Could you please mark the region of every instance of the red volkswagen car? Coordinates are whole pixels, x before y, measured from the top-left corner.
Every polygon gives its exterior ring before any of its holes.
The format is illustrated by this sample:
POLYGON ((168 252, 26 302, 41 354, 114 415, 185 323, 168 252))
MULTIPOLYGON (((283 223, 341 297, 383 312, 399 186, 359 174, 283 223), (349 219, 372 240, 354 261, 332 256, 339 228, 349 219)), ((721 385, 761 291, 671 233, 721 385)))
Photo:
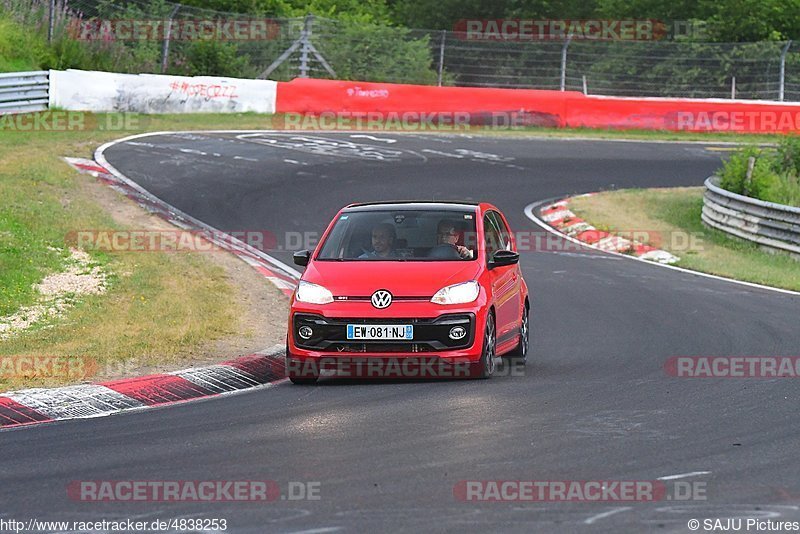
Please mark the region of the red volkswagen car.
POLYGON ((327 228, 315 250, 294 253, 294 262, 307 267, 291 300, 286 353, 287 374, 293 383, 314 383, 325 369, 340 377, 492 377, 503 355, 523 364, 527 358, 530 304, 527 287, 521 273, 514 237, 502 212, 488 203, 448 202, 380 202, 348 205, 339 212, 327 228))

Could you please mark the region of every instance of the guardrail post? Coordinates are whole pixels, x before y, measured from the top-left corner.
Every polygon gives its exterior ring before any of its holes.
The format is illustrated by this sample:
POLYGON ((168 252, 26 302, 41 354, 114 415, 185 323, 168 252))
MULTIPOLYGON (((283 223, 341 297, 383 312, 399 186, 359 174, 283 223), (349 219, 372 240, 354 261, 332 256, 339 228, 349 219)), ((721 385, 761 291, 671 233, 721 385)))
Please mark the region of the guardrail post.
POLYGON ((785 73, 785 64, 786 56, 790 47, 792 43, 792 40, 789 40, 783 48, 781 52, 780 61, 779 97, 778 100, 780 101, 784 101, 785 73))

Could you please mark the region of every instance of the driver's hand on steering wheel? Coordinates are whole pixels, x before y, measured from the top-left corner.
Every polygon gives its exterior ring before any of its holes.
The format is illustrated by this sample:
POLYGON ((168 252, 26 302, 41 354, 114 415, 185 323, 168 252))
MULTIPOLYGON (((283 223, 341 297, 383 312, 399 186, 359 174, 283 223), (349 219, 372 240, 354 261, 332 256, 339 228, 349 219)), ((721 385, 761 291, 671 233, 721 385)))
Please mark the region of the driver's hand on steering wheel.
POLYGON ((459 255, 462 259, 472 259, 473 255, 472 251, 467 247, 462 245, 454 245, 459 255))

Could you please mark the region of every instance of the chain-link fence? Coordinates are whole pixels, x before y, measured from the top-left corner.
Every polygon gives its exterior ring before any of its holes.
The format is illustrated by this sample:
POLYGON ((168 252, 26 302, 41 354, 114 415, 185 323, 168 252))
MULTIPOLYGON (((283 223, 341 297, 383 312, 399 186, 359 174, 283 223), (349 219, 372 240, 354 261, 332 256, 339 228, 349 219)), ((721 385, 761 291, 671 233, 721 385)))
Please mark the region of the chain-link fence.
POLYGON ((552 40, 532 41, 472 40, 463 32, 418 30, 362 24, 313 17, 280 19, 207 10, 159 0, 0 0, 0 7, 14 18, 38 31, 50 33, 54 48, 50 68, 91 68, 124 72, 145 72, 195 75, 204 74, 287 80, 297 77, 466 86, 577 90, 602 95, 756 99, 800 101, 800 47, 789 42, 719 43, 685 40, 641 41, 552 40), (188 31, 210 21, 249 21, 263 30, 243 38, 202 38, 188 31), (120 38, 119 21, 146 21, 150 30, 144 38, 120 38))

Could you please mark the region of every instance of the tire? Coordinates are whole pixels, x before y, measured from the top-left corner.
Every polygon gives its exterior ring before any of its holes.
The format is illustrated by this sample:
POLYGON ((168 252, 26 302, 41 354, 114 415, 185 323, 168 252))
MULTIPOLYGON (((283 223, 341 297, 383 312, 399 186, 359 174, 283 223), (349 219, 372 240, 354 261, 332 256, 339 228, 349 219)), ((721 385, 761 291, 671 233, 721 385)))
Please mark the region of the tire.
POLYGON ((520 341, 517 347, 508 353, 508 359, 514 362, 524 364, 526 363, 529 349, 529 336, 530 332, 529 323, 529 311, 526 305, 523 310, 523 317, 522 317, 520 341))
POLYGON ((286 357, 286 372, 288 377, 293 384, 300 385, 312 385, 316 383, 319 377, 318 370, 314 369, 310 370, 296 369, 298 366, 296 363, 292 364, 292 359, 287 346, 286 357))
POLYGON ((314 385, 317 381, 317 377, 310 378, 306 377, 290 376, 290 380, 293 384, 298 385, 314 385))
POLYGON ((487 316, 486 325, 483 338, 483 348, 480 360, 478 366, 478 377, 484 379, 491 378, 495 371, 496 365, 495 361, 496 339, 496 329, 494 315, 490 313, 487 316))

